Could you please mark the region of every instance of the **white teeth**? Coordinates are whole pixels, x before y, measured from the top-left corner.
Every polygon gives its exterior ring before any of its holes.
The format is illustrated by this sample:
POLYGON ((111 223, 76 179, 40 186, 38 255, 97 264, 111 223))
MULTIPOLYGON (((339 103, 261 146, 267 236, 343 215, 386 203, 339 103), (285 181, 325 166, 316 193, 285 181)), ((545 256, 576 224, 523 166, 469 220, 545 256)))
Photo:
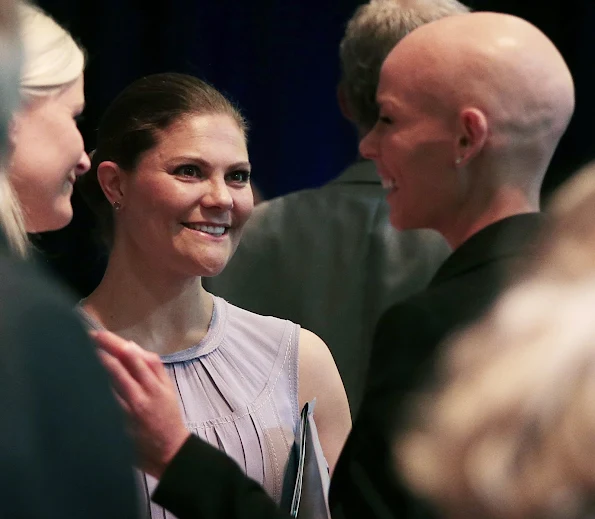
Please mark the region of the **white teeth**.
POLYGON ((385 189, 390 190, 395 189, 396 185, 395 181, 392 179, 388 179, 382 176, 381 181, 382 187, 385 189))
POLYGON ((226 232, 226 227, 222 226, 195 225, 191 224, 187 224, 188 227, 197 230, 216 236, 221 236, 226 232))

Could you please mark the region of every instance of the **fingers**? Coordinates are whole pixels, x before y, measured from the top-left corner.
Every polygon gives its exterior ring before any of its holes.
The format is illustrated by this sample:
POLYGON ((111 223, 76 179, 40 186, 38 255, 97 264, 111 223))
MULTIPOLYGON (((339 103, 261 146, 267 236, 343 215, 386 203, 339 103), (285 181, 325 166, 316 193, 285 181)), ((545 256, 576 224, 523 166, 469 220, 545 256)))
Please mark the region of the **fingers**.
POLYGON ((114 392, 114 396, 116 400, 126 414, 130 416, 132 413, 132 411, 130 407, 126 401, 115 391, 114 392))
POLYGON ((132 406, 135 407, 135 403, 141 399, 144 392, 142 387, 121 363, 119 359, 102 351, 98 352, 100 360, 111 376, 114 389, 116 393, 127 405, 126 407, 132 406))
POLYGON ((149 391, 153 389, 157 383, 163 380, 163 376, 167 377, 161 361, 157 355, 146 351, 132 341, 127 341, 116 335, 107 331, 93 332, 91 335, 99 347, 113 357, 118 359, 120 363, 139 384, 149 391))
POLYGON ((124 339, 113 333, 106 330, 91 330, 89 334, 99 347, 116 357, 125 356, 127 352, 136 348, 141 351, 143 350, 133 342, 124 339))
POLYGON ((127 415, 132 437, 136 444, 139 457, 138 463, 140 468, 153 475, 159 477, 169 462, 189 436, 182 418, 177 392, 158 355, 145 351, 133 342, 125 340, 110 332, 103 331, 90 334, 97 344, 99 358, 111 376, 116 398, 127 415))

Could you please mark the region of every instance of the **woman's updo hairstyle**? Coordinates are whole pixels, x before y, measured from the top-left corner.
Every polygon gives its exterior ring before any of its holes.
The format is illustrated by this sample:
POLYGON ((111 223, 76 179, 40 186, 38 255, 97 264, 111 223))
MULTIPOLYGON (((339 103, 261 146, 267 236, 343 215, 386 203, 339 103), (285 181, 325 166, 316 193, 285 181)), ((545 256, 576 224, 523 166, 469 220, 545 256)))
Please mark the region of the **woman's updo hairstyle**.
POLYGON ((99 124, 96 148, 92 155, 91 169, 76 183, 96 217, 103 240, 110 248, 113 243, 114 225, 113 210, 98 181, 97 168, 103 161, 113 161, 123 170, 132 174, 137 166, 143 153, 153 148, 159 141, 159 134, 175 122, 187 116, 222 114, 228 115, 234 119, 243 133, 247 134, 247 124, 239 110, 223 95, 209 84, 195 77, 178 73, 160 73, 138 79, 123 90, 108 107, 99 124))

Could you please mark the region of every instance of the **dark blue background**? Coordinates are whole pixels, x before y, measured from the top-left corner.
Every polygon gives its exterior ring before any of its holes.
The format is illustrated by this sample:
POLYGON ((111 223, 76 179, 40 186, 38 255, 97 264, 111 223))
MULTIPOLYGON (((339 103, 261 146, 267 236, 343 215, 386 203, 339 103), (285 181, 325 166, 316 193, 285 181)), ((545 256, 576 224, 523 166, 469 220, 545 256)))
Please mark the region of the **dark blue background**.
POLYGON ((322 183, 355 157, 355 136, 349 125, 341 119, 335 96, 339 73, 338 46, 347 20, 359 2, 355 0, 296 0, 204 1, 176 0, 155 2, 123 0, 106 0, 91 3, 78 0, 46 0, 39 3, 66 24, 88 50, 89 60, 86 74, 88 106, 82 128, 90 149, 94 143, 94 132, 99 116, 114 96, 133 79, 148 73, 167 71, 186 72, 208 80, 238 103, 250 122, 250 153, 255 181, 267 197, 322 183))

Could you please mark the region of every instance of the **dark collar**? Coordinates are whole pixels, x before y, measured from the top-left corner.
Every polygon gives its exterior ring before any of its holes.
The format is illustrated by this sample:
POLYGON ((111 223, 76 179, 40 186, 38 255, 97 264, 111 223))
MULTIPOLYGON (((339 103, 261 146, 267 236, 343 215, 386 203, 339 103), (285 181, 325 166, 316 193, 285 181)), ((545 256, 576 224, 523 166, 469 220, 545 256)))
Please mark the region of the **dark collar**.
POLYGON ((508 257, 519 257, 527 254, 534 244, 535 239, 545 222, 545 215, 541 213, 527 213, 512 216, 496 222, 486 227, 473 235, 451 254, 438 270, 431 282, 430 286, 436 285, 474 269, 492 261, 508 257))
POLYGON ((361 159, 348 166, 337 178, 330 181, 329 184, 375 184, 379 185, 381 183, 374 164, 371 160, 361 159))

